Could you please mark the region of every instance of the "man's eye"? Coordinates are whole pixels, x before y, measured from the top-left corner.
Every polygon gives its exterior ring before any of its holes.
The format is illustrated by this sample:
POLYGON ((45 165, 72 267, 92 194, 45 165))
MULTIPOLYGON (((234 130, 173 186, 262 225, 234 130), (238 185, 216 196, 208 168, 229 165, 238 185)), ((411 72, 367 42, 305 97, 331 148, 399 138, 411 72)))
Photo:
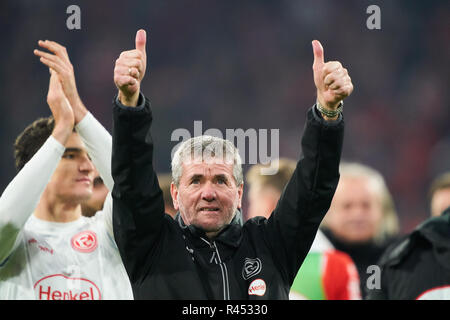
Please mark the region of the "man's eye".
POLYGON ((218 178, 217 181, 218 184, 226 184, 226 180, 222 178, 218 178))
POLYGON ((196 178, 194 178, 193 180, 192 178, 191 184, 199 184, 200 183, 200 179, 196 178))
POLYGON ((65 154, 64 153, 63 158, 68 159, 74 159, 75 157, 75 155, 73 154, 65 154))

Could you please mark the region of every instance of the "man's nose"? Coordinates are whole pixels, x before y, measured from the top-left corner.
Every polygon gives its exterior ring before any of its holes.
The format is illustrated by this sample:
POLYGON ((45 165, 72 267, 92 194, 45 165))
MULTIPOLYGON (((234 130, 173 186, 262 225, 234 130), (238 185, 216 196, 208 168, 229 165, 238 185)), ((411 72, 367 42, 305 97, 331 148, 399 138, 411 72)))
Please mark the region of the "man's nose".
POLYGON ((213 184, 208 182, 208 183, 205 184, 203 189, 202 192, 202 199, 207 201, 211 201, 215 200, 216 196, 216 192, 214 187, 213 184))
POLYGON ((87 156, 83 156, 81 162, 79 166, 79 170, 83 172, 90 172, 95 170, 95 168, 91 160, 87 156))

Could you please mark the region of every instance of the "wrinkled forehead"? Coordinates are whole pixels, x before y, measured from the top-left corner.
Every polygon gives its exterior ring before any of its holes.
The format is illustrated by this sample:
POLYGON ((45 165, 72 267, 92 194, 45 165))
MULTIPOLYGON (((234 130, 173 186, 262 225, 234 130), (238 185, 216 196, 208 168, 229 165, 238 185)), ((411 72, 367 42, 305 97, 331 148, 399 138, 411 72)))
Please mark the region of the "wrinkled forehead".
POLYGON ((217 143, 204 146, 197 144, 193 146, 189 149, 185 149, 181 151, 180 155, 182 162, 197 163, 223 163, 232 164, 235 162, 236 150, 235 150, 223 143, 217 143))
POLYGON ((189 158, 185 159, 182 163, 182 174, 181 179, 195 175, 204 176, 212 176, 223 175, 233 177, 233 164, 221 158, 212 157, 208 159, 202 158, 189 158))

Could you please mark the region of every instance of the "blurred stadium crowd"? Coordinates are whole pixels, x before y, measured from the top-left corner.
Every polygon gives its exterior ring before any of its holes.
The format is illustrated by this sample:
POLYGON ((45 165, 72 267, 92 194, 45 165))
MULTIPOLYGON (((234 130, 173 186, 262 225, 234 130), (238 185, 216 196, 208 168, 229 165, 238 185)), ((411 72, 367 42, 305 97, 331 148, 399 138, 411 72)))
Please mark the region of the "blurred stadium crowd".
POLYGON ((169 171, 170 151, 179 141, 171 141, 171 133, 179 127, 193 131, 193 120, 202 120, 204 130, 208 128, 233 128, 280 129, 280 156, 298 158, 299 143, 306 110, 316 101, 311 67, 312 63, 311 40, 318 39, 323 43, 326 60, 340 60, 349 69, 355 89, 345 106, 346 131, 343 159, 364 163, 381 171, 393 195, 402 232, 409 232, 429 215, 427 192, 430 183, 438 174, 450 169, 450 98, 448 89, 449 79, 450 34, 448 30, 449 1, 299 1, 291 0, 269 1, 161 1, 78 1, 81 12, 81 30, 68 30, 66 26, 66 9, 73 1, 8 1, 0 3, 0 30, 3 43, 0 53, 0 102, 2 113, 0 119, 2 156, 0 160, 0 186, 2 191, 15 174, 12 147, 15 137, 37 117, 49 115, 46 99, 48 84, 48 72, 32 54, 39 39, 51 39, 62 43, 70 50, 81 97, 90 111, 111 131, 111 102, 116 92, 113 81, 114 63, 121 51, 132 46, 129 36, 141 27, 148 31, 148 69, 143 89, 151 100, 158 120, 154 125, 155 148, 161 153, 156 155, 156 168, 161 172, 169 171), (381 30, 368 30, 366 26, 366 8, 373 3, 379 5, 381 10, 381 30))

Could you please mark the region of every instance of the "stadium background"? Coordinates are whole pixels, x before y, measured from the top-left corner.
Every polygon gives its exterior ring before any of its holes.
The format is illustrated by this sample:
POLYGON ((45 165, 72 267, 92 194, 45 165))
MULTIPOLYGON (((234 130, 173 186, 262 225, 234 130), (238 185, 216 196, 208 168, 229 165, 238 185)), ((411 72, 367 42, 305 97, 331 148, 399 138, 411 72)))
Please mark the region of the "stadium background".
POLYGON ((394 197, 403 233, 407 232, 428 216, 427 190, 430 182, 437 174, 450 169, 450 116, 449 79, 450 33, 448 27, 450 8, 448 1, 377 1, 355 0, 337 1, 327 0, 311 1, 289 0, 269 1, 257 0, 235 1, 188 0, 166 1, 104 1, 7 0, 0 3, 0 29, 2 43, 0 53, 0 144, 2 152, 0 159, 0 190, 4 189, 15 174, 12 145, 15 138, 27 125, 38 117, 50 115, 46 102, 48 71, 32 53, 39 39, 55 40, 66 46, 74 66, 79 93, 88 108, 111 133, 111 102, 116 91, 113 81, 114 62, 122 50, 133 49, 135 32, 141 27, 147 30, 148 67, 142 90, 152 100, 155 117, 153 132, 157 152, 155 161, 158 172, 169 172, 170 152, 178 141, 171 141, 171 133, 178 128, 186 128, 193 134, 194 120, 202 120, 203 130, 216 127, 224 132, 226 128, 280 129, 280 156, 298 158, 299 142, 307 109, 314 103, 315 95, 311 66, 313 62, 311 40, 318 39, 323 43, 326 60, 340 60, 348 69, 355 87, 354 93, 346 100, 345 117, 347 122, 343 159, 362 162, 375 168, 383 174, 394 197), (66 26, 66 8, 74 3, 81 8, 81 30, 69 30, 66 26), (368 30, 366 8, 374 3, 381 8, 381 30, 368 30))

